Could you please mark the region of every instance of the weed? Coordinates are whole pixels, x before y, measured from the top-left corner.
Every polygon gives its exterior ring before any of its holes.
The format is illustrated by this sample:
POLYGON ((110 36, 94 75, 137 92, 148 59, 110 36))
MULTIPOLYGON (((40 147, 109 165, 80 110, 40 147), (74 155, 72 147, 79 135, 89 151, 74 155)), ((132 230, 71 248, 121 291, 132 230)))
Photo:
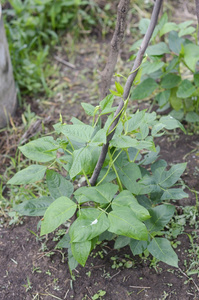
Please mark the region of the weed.
POLYGON ((22 285, 26 288, 26 292, 30 291, 32 288, 31 282, 30 281, 28 276, 27 279, 27 284, 22 285))

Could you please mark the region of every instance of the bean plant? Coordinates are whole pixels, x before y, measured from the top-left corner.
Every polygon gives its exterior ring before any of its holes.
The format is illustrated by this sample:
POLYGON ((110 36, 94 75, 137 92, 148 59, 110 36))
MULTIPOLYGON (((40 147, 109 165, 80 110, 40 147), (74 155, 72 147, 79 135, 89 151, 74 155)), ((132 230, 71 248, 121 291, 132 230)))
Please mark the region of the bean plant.
MULTIPOLYGON (((163 111, 171 107, 172 108, 171 115, 178 119, 193 123, 199 122, 199 70, 198 66, 199 56, 199 47, 197 43, 197 32, 196 28, 192 26, 193 21, 192 20, 177 24, 173 22, 168 22, 168 17, 166 12, 161 18, 153 34, 151 47, 150 45, 145 53, 148 55, 146 62, 142 66, 142 75, 141 82, 134 90, 132 94, 132 99, 137 100, 154 97, 156 102, 159 106, 159 110, 163 111)), ((150 21, 149 19, 142 19, 140 22, 139 27, 141 34, 145 34, 150 21)), ((141 40, 139 40, 131 47, 131 51, 135 51, 137 47, 141 44, 141 40)), ((131 58, 134 58, 134 54, 131 58)))
POLYGON ((49 192, 48 196, 30 199, 16 206, 15 210, 25 216, 41 216, 40 227, 41 236, 53 232, 61 225, 67 222, 71 222, 69 229, 58 245, 68 248, 68 262, 71 271, 76 267, 78 263, 84 266, 90 253, 97 243, 106 239, 115 241, 114 247, 118 249, 128 245, 134 255, 141 254, 147 249, 155 258, 173 266, 178 267, 178 258, 171 245, 169 240, 164 237, 164 228, 173 216, 175 211, 175 206, 171 204, 169 200, 177 200, 188 196, 181 187, 175 187, 175 185, 186 168, 186 163, 175 164, 168 168, 166 161, 158 158, 160 148, 154 144, 154 138, 163 135, 165 130, 170 130, 176 128, 184 129, 180 123, 171 116, 163 116, 158 120, 155 112, 149 113, 144 110, 129 114, 127 108, 129 98, 124 100, 124 105, 120 119, 117 124, 115 134, 109 145, 106 158, 95 185, 91 186, 89 179, 93 172, 103 145, 110 133, 109 129, 114 120, 114 96, 122 98, 123 88, 119 82, 115 82, 116 90, 111 93, 96 106, 86 103, 82 103, 85 113, 93 118, 90 125, 84 123, 78 119, 73 117, 68 125, 64 123, 61 116, 58 123, 54 125, 56 136, 46 136, 30 142, 25 145, 18 147, 25 157, 36 162, 15 174, 7 183, 17 185, 29 185, 45 178, 49 192), (101 126, 100 117, 109 114, 104 127, 101 126), (62 176, 65 171, 68 176, 62 176))

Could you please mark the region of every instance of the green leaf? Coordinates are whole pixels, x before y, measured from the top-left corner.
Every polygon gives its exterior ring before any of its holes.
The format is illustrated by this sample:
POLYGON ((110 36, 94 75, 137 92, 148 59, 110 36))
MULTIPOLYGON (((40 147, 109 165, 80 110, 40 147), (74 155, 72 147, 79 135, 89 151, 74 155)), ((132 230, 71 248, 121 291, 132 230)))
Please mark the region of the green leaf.
POLYGON ((39 165, 30 165, 30 166, 16 173, 8 182, 8 184, 20 185, 23 184, 33 183, 38 181, 42 179, 44 176, 47 168, 45 166, 39 165))
POLYGON ((141 34, 145 34, 148 28, 150 23, 150 19, 144 18, 142 18, 139 23, 139 29, 141 34))
POLYGON ((88 143, 91 139, 92 133, 93 135, 94 128, 88 125, 78 125, 74 124, 76 125, 63 125, 61 129, 61 132, 67 137, 71 140, 73 140, 79 142, 83 142, 88 143))
POLYGON ((51 195, 54 199, 56 199, 62 196, 70 197, 72 194, 74 189, 72 183, 64 178, 61 174, 58 173, 53 170, 47 170, 46 173, 46 179, 48 188, 51 195))
POLYGON ((182 98, 186 98, 190 97, 194 93, 196 89, 195 88, 189 80, 186 79, 182 81, 178 88, 177 93, 177 97, 182 98))
POLYGON ((166 200, 178 200, 183 198, 187 198, 189 197, 188 194, 183 191, 183 189, 179 188, 172 188, 174 189, 169 189, 165 191, 164 192, 162 196, 161 197, 161 201, 166 200))
POLYGON ((184 29, 182 29, 180 30, 178 36, 179 34, 179 37, 186 35, 190 35, 197 30, 193 27, 191 26, 189 27, 188 27, 184 29))
POLYGON ((172 186, 178 181, 180 177, 183 173, 186 168, 187 163, 181 163, 172 166, 169 171, 166 171, 162 173, 158 183, 161 187, 166 188, 168 188, 172 186))
POLYGON ((44 197, 29 199, 31 200, 27 200, 15 206, 14 205, 14 210, 21 214, 21 215, 28 216, 43 216, 46 210, 54 200, 50 197, 44 196, 44 197))
POLYGON ((74 215, 75 211, 76 211, 77 205, 72 201, 68 198, 63 196, 54 201, 48 208, 45 213, 43 221, 41 223, 41 235, 47 234, 53 231, 62 224, 74 215))
POLYGON ((178 258, 176 254, 171 246, 170 242, 167 239, 163 238, 153 238, 153 239, 147 248, 150 253, 156 258, 161 261, 162 261, 167 264, 176 267, 178 267, 178 258))
POLYGON ((91 240, 95 237, 99 236, 102 233, 107 230, 109 226, 109 222, 107 216, 106 218, 106 214, 99 210, 94 208, 89 208, 85 209, 82 209, 80 215, 75 221, 70 228, 69 233, 71 240, 71 242, 82 242, 87 240, 91 240))
POLYGON ((159 121, 164 124, 166 129, 171 130, 175 128, 179 128, 184 132, 186 132, 182 124, 177 120, 172 117, 173 116, 167 115, 169 116, 165 116, 161 117, 159 121))
POLYGON ((158 85, 155 80, 151 78, 147 78, 134 89, 132 93, 132 100, 141 100, 146 98, 149 97, 158 86, 158 85))
POLYGON ((186 46, 185 44, 184 51, 184 58, 185 62, 192 71, 195 72, 196 63, 198 62, 199 58, 199 46, 194 44, 187 44, 186 46))
POLYGON ((178 111, 179 110, 183 107, 183 102, 181 98, 178 98, 177 94, 176 96, 176 93, 178 89, 176 88, 175 88, 171 89, 171 91, 169 101, 171 105, 174 109, 178 111))
POLYGON ((96 134, 94 136, 89 144, 89 145, 93 146, 102 145, 100 144, 105 144, 106 142, 106 130, 102 128, 103 129, 98 130, 96 134))
POLYGON ((148 238, 148 232, 145 225, 135 217, 135 216, 128 208, 124 207, 119 211, 111 211, 108 216, 110 223, 109 231, 119 235, 123 235, 132 238, 140 240, 147 240, 148 238))
POLYGON ((178 25, 180 29, 183 29, 191 25, 192 23, 193 25, 193 21, 192 20, 188 20, 188 21, 183 22, 179 24, 178 25))
POLYGON ((136 218, 137 218, 141 221, 148 220, 146 219, 150 218, 150 215, 147 209, 140 205, 130 191, 126 190, 124 190, 117 196, 114 199, 112 203, 112 208, 115 212, 116 210, 120 211, 123 207, 127 206, 135 214, 136 218))
POLYGON ((179 37, 177 32, 173 31, 172 30, 169 34, 169 47, 171 50, 172 51, 178 55, 179 55, 180 52, 183 44, 184 43, 184 39, 179 37))
POLYGON ((129 245, 131 250, 133 254, 134 255, 138 255, 143 253, 146 249, 148 244, 147 241, 141 241, 133 239, 131 239, 129 245))
POLYGON ((40 162, 48 162, 56 159, 56 151, 59 147, 59 146, 52 137, 48 136, 50 137, 44 137, 30 142, 23 146, 19 147, 20 151, 28 158, 35 161, 40 162))
POLYGON ((109 91, 110 91, 112 95, 120 97, 121 95, 121 94, 115 91, 110 89, 109 91))
POLYGON ((196 86, 199 86, 199 73, 195 73, 194 76, 194 82, 196 86))
POLYGON ((168 204, 165 204, 157 206, 154 208, 149 209, 149 212, 151 216, 151 218, 146 221, 145 222, 146 225, 149 231, 152 232, 162 230, 168 223, 173 216, 175 211, 175 207, 172 205, 168 204))
POLYGON ((163 67, 165 63, 160 61, 158 61, 150 62, 152 61, 149 61, 145 62, 142 66, 142 74, 150 74, 155 72, 163 67))
POLYGON ((81 195, 85 196, 88 200, 86 201, 91 201, 102 204, 106 204, 110 203, 110 202, 115 194, 116 194, 118 190, 118 186, 114 184, 110 183, 104 183, 106 184, 101 184, 97 186, 93 187, 82 187, 76 190, 74 194, 75 196, 76 197, 81 195))
POLYGON ((68 233, 64 235, 57 244, 56 247, 57 248, 70 248, 70 240, 69 233, 68 233))
POLYGON ((118 174, 122 183, 130 192, 134 194, 138 194, 140 189, 140 186, 138 182, 137 184, 137 180, 141 178, 141 174, 140 169, 137 164, 136 164, 132 162, 127 165, 123 167, 117 164, 118 172, 118 174))
POLYGON ((126 246, 130 243, 131 239, 129 237, 123 236, 118 236, 115 241, 114 248, 115 249, 119 249, 126 246))
POLYGON ((83 108, 86 114, 90 116, 94 116, 95 110, 97 108, 92 105, 88 103, 81 103, 81 105, 83 108))
POLYGON ((186 115, 185 120, 188 122, 192 123, 199 122, 199 115, 195 112, 188 112, 186 115))
POLYGON ((107 95, 101 102, 100 100, 100 106, 102 111, 108 108, 111 108, 114 100, 114 96, 111 94, 107 95))
POLYGON ((69 171, 69 172, 71 179, 75 177, 77 175, 83 170, 87 173, 89 173, 89 170, 92 158, 91 154, 88 148, 86 146, 85 148, 81 148, 73 152, 73 162, 71 167, 69 171))
POLYGON ((159 43, 158 43, 154 45, 148 47, 146 51, 148 55, 154 56, 158 55, 162 55, 166 53, 170 53, 170 51, 167 45, 165 44, 167 43, 161 42, 159 43))
POLYGON ((171 31, 178 31, 178 25, 176 23, 172 22, 168 22, 165 24, 164 25, 160 31, 160 37, 165 34, 171 31))
POLYGON ((70 246, 68 249, 68 265, 71 273, 78 265, 78 262, 77 261, 74 257, 72 252, 71 245, 70 246))
POLYGON ((72 253, 76 261, 84 267, 86 263, 86 262, 91 250, 91 241, 83 241, 85 242, 72 243, 71 246, 72 253))
POLYGON ((165 75, 162 80, 161 82, 161 86, 166 89, 170 89, 174 87, 178 86, 181 80, 181 77, 175 74, 171 73, 170 73, 166 75, 165 75))
POLYGON ((119 82, 115 82, 116 89, 118 93, 122 96, 124 91, 123 87, 121 86, 119 82))

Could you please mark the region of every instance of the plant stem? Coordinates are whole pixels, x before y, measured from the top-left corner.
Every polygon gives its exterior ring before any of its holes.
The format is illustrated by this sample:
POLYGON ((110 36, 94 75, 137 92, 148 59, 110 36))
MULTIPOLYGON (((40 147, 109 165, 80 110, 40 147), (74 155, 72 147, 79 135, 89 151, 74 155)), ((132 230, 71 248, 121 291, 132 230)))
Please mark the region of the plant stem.
POLYGON ((90 182, 91 186, 95 185, 97 179, 101 170, 107 154, 110 140, 111 140, 115 132, 115 130, 113 130, 116 126, 120 118, 121 114, 123 110, 124 102, 129 96, 132 85, 134 80, 136 76, 140 65, 141 65, 144 54, 147 48, 152 35, 154 30, 157 23, 158 17, 161 7, 163 0, 156 0, 153 10, 151 18, 151 21, 143 40, 134 63, 131 73, 127 79, 124 89, 123 100, 122 98, 114 115, 115 119, 110 128, 110 132, 112 133, 107 136, 107 143, 103 145, 102 150, 94 171, 90 180, 90 182))

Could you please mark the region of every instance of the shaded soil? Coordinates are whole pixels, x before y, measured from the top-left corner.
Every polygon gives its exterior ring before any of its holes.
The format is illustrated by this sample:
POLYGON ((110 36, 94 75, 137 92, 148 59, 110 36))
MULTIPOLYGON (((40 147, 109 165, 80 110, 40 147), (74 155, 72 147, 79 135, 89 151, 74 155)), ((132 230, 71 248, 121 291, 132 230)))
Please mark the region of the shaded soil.
MULTIPOLYGON (((187 272, 196 257, 199 261, 198 249, 194 253, 187 234, 195 232, 195 243, 199 242, 197 235, 198 231, 197 227, 186 226, 185 233, 180 235, 177 240, 179 244, 176 250, 180 261, 178 270, 162 263, 154 264, 152 260, 147 258, 133 257, 128 247, 120 250, 114 250, 111 242, 101 244, 94 250, 85 267, 78 267, 74 272, 75 279, 72 281, 67 264, 67 255, 65 251, 55 250, 56 242, 51 241, 52 235, 48 235, 48 239, 40 239, 32 233, 37 233, 37 223, 40 218, 25 218, 21 219, 22 224, 8 227, 1 225, 0 230, 0 300, 22 300, 39 299, 43 300, 60 299, 67 299, 84 300, 95 299, 100 290, 105 291, 105 295, 98 299, 113 300, 144 299, 157 300, 161 299, 182 300, 199 299, 199 265, 195 267, 198 271, 188 276, 187 272), (133 265, 129 268, 124 267, 127 261, 133 265), (116 268, 113 268, 114 264, 113 256, 116 260, 116 268)), ((63 42, 62 47, 56 49, 56 55, 74 64, 75 68, 72 69, 59 63, 52 57, 55 70, 52 80, 56 79, 52 87, 54 94, 49 100, 39 99, 35 101, 28 100, 31 106, 31 112, 35 112, 36 118, 26 126, 22 123, 21 114, 25 112, 19 109, 16 117, 12 119, 15 128, 14 132, 9 129, 0 133, 0 140, 1 156, 0 163, 1 173, 7 176, 6 169, 10 167, 10 157, 15 157, 16 149, 20 142, 26 143, 31 137, 49 132, 52 128, 52 124, 56 123, 61 112, 65 121, 69 121, 73 115, 84 121, 86 117, 79 103, 86 101, 94 105, 98 102, 98 84, 100 76, 98 71, 105 62, 108 45, 86 39, 76 46, 74 53, 67 50, 71 42, 66 38, 63 42), (42 124, 43 122, 47 129, 43 129, 42 124)), ((199 135, 186 135, 178 133, 161 137, 157 141, 161 148, 161 158, 165 159, 170 165, 174 163, 187 162, 187 168, 182 178, 186 185, 192 189, 198 191, 199 165, 199 135)), ((123 73, 124 67, 127 73, 130 66, 125 64, 127 50, 130 45, 125 44, 121 53, 116 71, 123 73)), ((196 205, 196 195, 186 188, 190 198, 181 200, 175 203, 179 215, 181 206, 196 205)), ((138 104, 132 102, 132 109, 136 111, 138 104)), ((144 103, 145 108, 149 107, 150 103, 144 103)), ((133 41, 129 38, 129 44, 133 41)))

